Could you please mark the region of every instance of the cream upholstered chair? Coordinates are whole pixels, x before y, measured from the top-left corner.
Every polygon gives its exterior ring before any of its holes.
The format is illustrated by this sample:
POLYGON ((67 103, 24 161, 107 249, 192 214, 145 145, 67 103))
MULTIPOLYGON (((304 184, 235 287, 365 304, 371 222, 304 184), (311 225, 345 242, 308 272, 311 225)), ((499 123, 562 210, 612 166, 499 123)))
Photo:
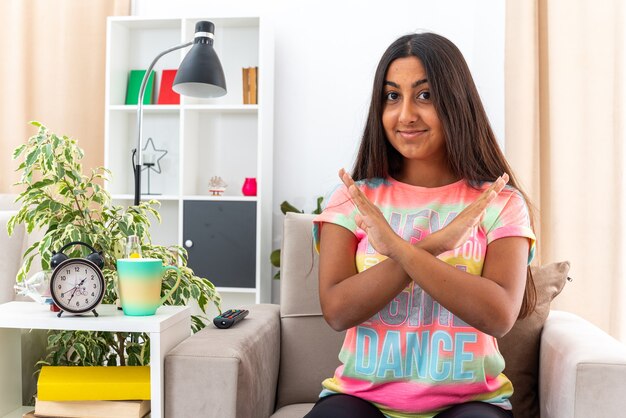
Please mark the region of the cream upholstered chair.
POLYGON ((0 303, 3 303, 14 300, 15 295, 14 288, 15 280, 20 267, 25 244, 25 229, 23 225, 20 225, 15 228, 12 235, 8 237, 7 230, 7 224, 9 220, 16 212, 7 210, 0 210, 0 248, 2 252, 0 256, 0 303))
MULTIPOLYGON (((312 215, 288 214, 285 218, 281 266, 281 305, 249 305, 250 315, 231 329, 220 330, 210 326, 184 341, 170 352, 165 359, 165 409, 167 418, 210 417, 233 418, 291 418, 301 417, 309 411, 321 390, 321 381, 332 374, 338 363, 337 355, 344 335, 332 330, 323 319, 318 299, 317 256, 313 248, 311 232, 312 215)), ((623 417, 626 406, 626 347, 589 323, 570 313, 552 311, 541 333, 537 390, 537 373, 530 358, 503 354, 528 364, 529 372, 521 380, 528 381, 528 376, 535 376, 529 386, 517 390, 533 393, 535 403, 538 392, 541 418, 623 417)), ((568 264, 560 263, 538 272, 537 279, 558 273, 565 280, 568 264)), ((526 406, 523 411, 516 411, 516 418, 538 415, 526 406)), ((549 298, 544 315, 548 316, 549 300, 563 287, 561 283, 549 298)), ((525 341, 515 341, 514 348, 525 345, 525 341)), ((506 369, 513 369, 514 365, 508 364, 506 369)))
MULTIPOLYGON (((0 210, 0 304, 16 300, 31 301, 26 296, 16 296, 14 288, 17 274, 22 263, 22 256, 26 249, 35 241, 40 239, 42 233, 27 234, 24 225, 17 225, 10 237, 7 233, 7 222, 17 212, 12 210, 0 210)), ((29 404, 36 391, 35 363, 44 356, 47 338, 46 330, 22 330, 22 360, 23 404, 29 404)), ((0 195, 0 208, 5 207, 3 203, 3 195, 0 195)), ((32 271, 37 271, 36 263, 33 263, 32 271)), ((12 204, 12 198, 4 200, 12 204)))

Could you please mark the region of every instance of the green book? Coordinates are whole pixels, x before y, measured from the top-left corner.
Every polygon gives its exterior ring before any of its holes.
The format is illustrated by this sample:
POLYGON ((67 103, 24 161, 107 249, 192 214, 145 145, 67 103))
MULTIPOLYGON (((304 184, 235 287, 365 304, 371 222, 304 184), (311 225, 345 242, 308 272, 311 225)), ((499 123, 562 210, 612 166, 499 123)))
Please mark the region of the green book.
MULTIPOLYGON (((138 105, 138 97, 142 81, 145 74, 146 70, 131 70, 129 74, 125 103, 128 105, 138 105)), ((152 70, 145 88, 143 104, 153 104, 152 96, 153 98, 155 71, 152 70)))

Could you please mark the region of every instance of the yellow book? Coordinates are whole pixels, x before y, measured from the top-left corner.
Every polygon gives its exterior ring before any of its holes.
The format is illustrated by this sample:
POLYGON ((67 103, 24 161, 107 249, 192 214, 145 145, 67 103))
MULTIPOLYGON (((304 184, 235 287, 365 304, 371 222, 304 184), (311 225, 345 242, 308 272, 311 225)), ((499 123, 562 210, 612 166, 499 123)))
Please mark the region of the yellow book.
POLYGON ((150 400, 102 401, 43 401, 36 398, 34 416, 38 417, 89 418, 140 418, 145 416, 150 410, 150 400))
POLYGON ((37 388, 37 396, 39 400, 46 401, 110 400, 150 400, 150 366, 122 366, 116 367, 94 366, 43 366, 38 379, 37 388))

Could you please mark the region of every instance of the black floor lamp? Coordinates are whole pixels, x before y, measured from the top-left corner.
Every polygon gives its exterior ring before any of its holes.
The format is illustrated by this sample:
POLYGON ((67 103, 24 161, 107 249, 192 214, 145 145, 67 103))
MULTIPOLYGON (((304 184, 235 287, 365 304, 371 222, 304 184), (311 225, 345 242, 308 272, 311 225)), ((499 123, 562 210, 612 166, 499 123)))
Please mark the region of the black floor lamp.
POLYGON ((180 45, 175 46, 162 52, 155 57, 145 73, 141 85, 138 98, 137 123, 138 136, 137 141, 137 148, 133 150, 133 166, 135 185, 134 206, 139 205, 141 194, 142 139, 143 103, 145 88, 150 74, 157 61, 163 56, 169 53, 194 44, 179 66, 173 85, 173 91, 185 96, 206 98, 223 96, 227 93, 225 79, 222 67, 218 57, 213 47, 214 29, 214 23, 207 21, 200 21, 196 23, 194 40, 180 45))

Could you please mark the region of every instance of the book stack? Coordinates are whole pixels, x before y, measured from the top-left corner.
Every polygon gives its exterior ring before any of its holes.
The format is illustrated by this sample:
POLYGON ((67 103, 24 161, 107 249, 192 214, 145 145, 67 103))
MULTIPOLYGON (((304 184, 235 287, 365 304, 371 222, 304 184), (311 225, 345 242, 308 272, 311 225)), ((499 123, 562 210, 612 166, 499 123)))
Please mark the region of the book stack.
POLYGON ((242 69, 243 81, 243 104, 257 104, 258 102, 257 86, 258 76, 258 67, 250 67, 242 69))
POLYGON ((115 367, 93 366, 88 367, 72 366, 43 366, 38 380, 34 416, 39 417, 76 418, 140 418, 146 416, 150 411, 150 370, 148 366, 125 366, 115 367))

